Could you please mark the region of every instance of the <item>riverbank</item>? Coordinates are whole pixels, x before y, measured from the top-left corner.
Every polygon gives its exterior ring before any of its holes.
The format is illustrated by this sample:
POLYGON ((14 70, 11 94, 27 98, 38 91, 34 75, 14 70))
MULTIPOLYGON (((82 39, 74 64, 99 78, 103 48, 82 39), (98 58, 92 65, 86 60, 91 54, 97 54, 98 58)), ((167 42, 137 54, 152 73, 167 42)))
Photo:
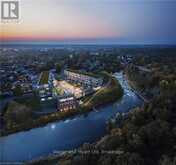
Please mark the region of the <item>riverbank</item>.
POLYGON ((38 119, 34 120, 33 119, 29 120, 22 124, 16 125, 13 126, 13 128, 2 131, 1 136, 6 136, 10 134, 22 131, 25 131, 34 128, 43 126, 51 122, 62 120, 66 119, 66 118, 81 114, 87 113, 91 111, 96 107, 100 106, 117 101, 119 99, 120 99, 123 94, 123 90, 118 81, 114 77, 109 74, 105 74, 106 78, 108 77, 109 80, 108 81, 104 87, 96 92, 93 96, 84 103, 77 109, 71 111, 63 112, 57 111, 59 112, 54 112, 54 113, 39 117, 38 119))
POLYGON ((131 80, 130 79, 127 73, 125 73, 125 77, 128 82, 130 86, 133 91, 134 93, 135 91, 135 94, 139 96, 144 102, 148 103, 149 101, 149 100, 146 96, 145 97, 143 93, 142 95, 142 93, 136 84, 137 83, 131 80))

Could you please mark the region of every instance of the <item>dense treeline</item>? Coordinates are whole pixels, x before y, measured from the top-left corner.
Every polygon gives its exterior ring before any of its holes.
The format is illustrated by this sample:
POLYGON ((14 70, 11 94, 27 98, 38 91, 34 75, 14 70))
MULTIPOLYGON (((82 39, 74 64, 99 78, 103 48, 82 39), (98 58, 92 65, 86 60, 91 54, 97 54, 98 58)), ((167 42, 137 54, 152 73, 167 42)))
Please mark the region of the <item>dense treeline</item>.
POLYGON ((158 91, 159 79, 160 79, 159 76, 151 72, 145 72, 140 70, 139 68, 132 64, 130 64, 126 69, 126 74, 130 83, 130 85, 145 95, 149 98, 153 97, 155 95, 160 91, 158 91))
POLYGON ((126 72, 127 76, 130 81, 131 85, 137 89, 142 93, 149 98, 151 98, 156 95, 158 95, 160 91, 159 88, 164 85, 168 86, 172 86, 175 83, 176 79, 176 69, 175 64, 176 66, 176 60, 175 56, 164 56, 160 57, 157 55, 155 56, 142 56, 138 56, 134 59, 134 63, 127 66, 126 68, 126 72))

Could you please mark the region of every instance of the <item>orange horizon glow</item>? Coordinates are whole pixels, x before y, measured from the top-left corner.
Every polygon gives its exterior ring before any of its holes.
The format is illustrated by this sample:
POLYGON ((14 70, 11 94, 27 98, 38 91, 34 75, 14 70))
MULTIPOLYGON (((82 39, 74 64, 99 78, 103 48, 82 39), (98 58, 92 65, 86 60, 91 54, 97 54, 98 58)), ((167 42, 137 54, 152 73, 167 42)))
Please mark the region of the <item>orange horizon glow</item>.
MULTIPOLYGON (((58 34, 54 35, 55 34, 51 35, 52 34, 45 35, 47 34, 43 35, 41 34, 33 35, 27 34, 29 35, 23 34, 17 34, 19 35, 12 33, 8 33, 10 34, 4 34, 0 35, 0 40, 3 41, 36 41, 40 40, 49 41, 56 41, 73 40, 81 40, 88 39, 86 40, 93 39, 101 39, 108 38, 106 39, 110 38, 108 34, 108 36, 99 35, 95 35, 97 36, 90 34, 92 35, 79 35, 81 36, 77 35, 72 35, 74 36, 68 35, 56 35, 58 34)), ((110 37, 113 38, 114 38, 114 36, 110 37)))
POLYGON ((79 27, 71 29, 63 28, 59 28, 57 29, 52 27, 44 28, 38 26, 35 28, 37 29, 29 27, 32 25, 30 25, 27 27, 21 24, 17 24, 13 25, 5 24, 6 25, 1 25, 1 30, 2 28, 0 35, 0 40, 5 41, 25 40, 56 40, 75 39, 85 39, 104 38, 112 38, 116 36, 117 38, 117 32, 115 32, 109 31, 109 28, 97 24, 96 27, 88 28, 90 27, 79 27))
POLYGON ((22 30, 19 29, 18 31, 5 31, 1 32, 0 36, 0 40, 5 41, 25 40, 59 40, 76 39, 93 39, 110 38, 110 37, 113 38, 113 37, 118 35, 114 34, 106 34, 106 32, 99 30, 98 32, 94 31, 89 32, 89 31, 86 32, 82 31, 84 32, 79 31, 79 33, 75 32, 74 33, 62 32, 48 33, 44 31, 39 32, 33 31, 34 32, 30 31, 26 32, 22 30))
POLYGON ((20 4, 20 17, 18 22, 14 22, 4 23, 0 20, 0 41, 4 42, 29 41, 68 41, 79 41, 92 42, 92 40, 100 42, 129 43, 176 43, 176 24, 175 20, 176 2, 151 1, 147 2, 144 0, 132 2, 131 0, 120 1, 118 0, 18 0, 20 4))
MULTIPOLYGON (((117 37, 120 33, 115 29, 108 25, 105 20, 101 19, 97 19, 94 15, 78 11, 78 6, 67 4, 60 5, 54 6, 54 2, 59 4, 59 2, 54 0, 53 3, 48 0, 39 0, 35 2, 31 0, 25 1, 21 0, 21 16, 18 23, 12 22, 6 23, 0 22, 1 33, 0 34, 0 38, 3 42, 10 41, 32 41, 45 40, 60 41, 72 39, 78 40, 79 39, 91 39, 112 38, 117 37), (40 2, 44 4, 45 5, 41 6, 40 2), (37 10, 40 9, 40 12, 37 10)), ((92 11, 87 11, 90 12, 92 11)))

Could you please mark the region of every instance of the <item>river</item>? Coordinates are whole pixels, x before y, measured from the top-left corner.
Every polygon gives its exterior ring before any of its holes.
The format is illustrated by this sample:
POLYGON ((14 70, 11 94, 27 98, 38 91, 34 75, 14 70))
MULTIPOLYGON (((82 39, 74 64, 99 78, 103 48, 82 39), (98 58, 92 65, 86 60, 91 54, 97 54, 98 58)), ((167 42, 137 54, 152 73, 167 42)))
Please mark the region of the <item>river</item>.
POLYGON ((94 142, 99 139, 106 134, 106 122, 109 118, 114 116, 118 112, 127 112, 131 109, 137 106, 139 106, 144 102, 130 89, 129 85, 121 72, 114 74, 121 84, 124 90, 124 94, 122 98, 118 102, 99 108, 99 110, 90 112, 89 114, 81 115, 61 121, 51 123, 39 128, 35 128, 30 130, 13 134, 0 138, 0 162, 16 162, 27 161, 33 159, 37 159, 37 158, 51 154, 55 151, 60 151, 73 149, 77 147, 86 142, 94 142))

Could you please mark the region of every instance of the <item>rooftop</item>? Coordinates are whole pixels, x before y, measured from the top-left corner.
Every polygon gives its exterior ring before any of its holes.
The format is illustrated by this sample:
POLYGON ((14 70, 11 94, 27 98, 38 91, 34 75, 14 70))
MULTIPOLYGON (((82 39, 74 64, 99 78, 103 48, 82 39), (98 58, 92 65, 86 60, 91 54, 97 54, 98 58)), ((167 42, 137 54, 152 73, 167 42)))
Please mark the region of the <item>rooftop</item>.
POLYGON ((80 70, 67 69, 66 71, 72 72, 75 73, 84 75, 96 78, 100 78, 100 76, 96 74, 90 72, 78 71, 80 70))
POLYGON ((72 97, 68 97, 70 98, 64 98, 59 100, 59 102, 62 102, 74 100, 74 98, 72 97))

